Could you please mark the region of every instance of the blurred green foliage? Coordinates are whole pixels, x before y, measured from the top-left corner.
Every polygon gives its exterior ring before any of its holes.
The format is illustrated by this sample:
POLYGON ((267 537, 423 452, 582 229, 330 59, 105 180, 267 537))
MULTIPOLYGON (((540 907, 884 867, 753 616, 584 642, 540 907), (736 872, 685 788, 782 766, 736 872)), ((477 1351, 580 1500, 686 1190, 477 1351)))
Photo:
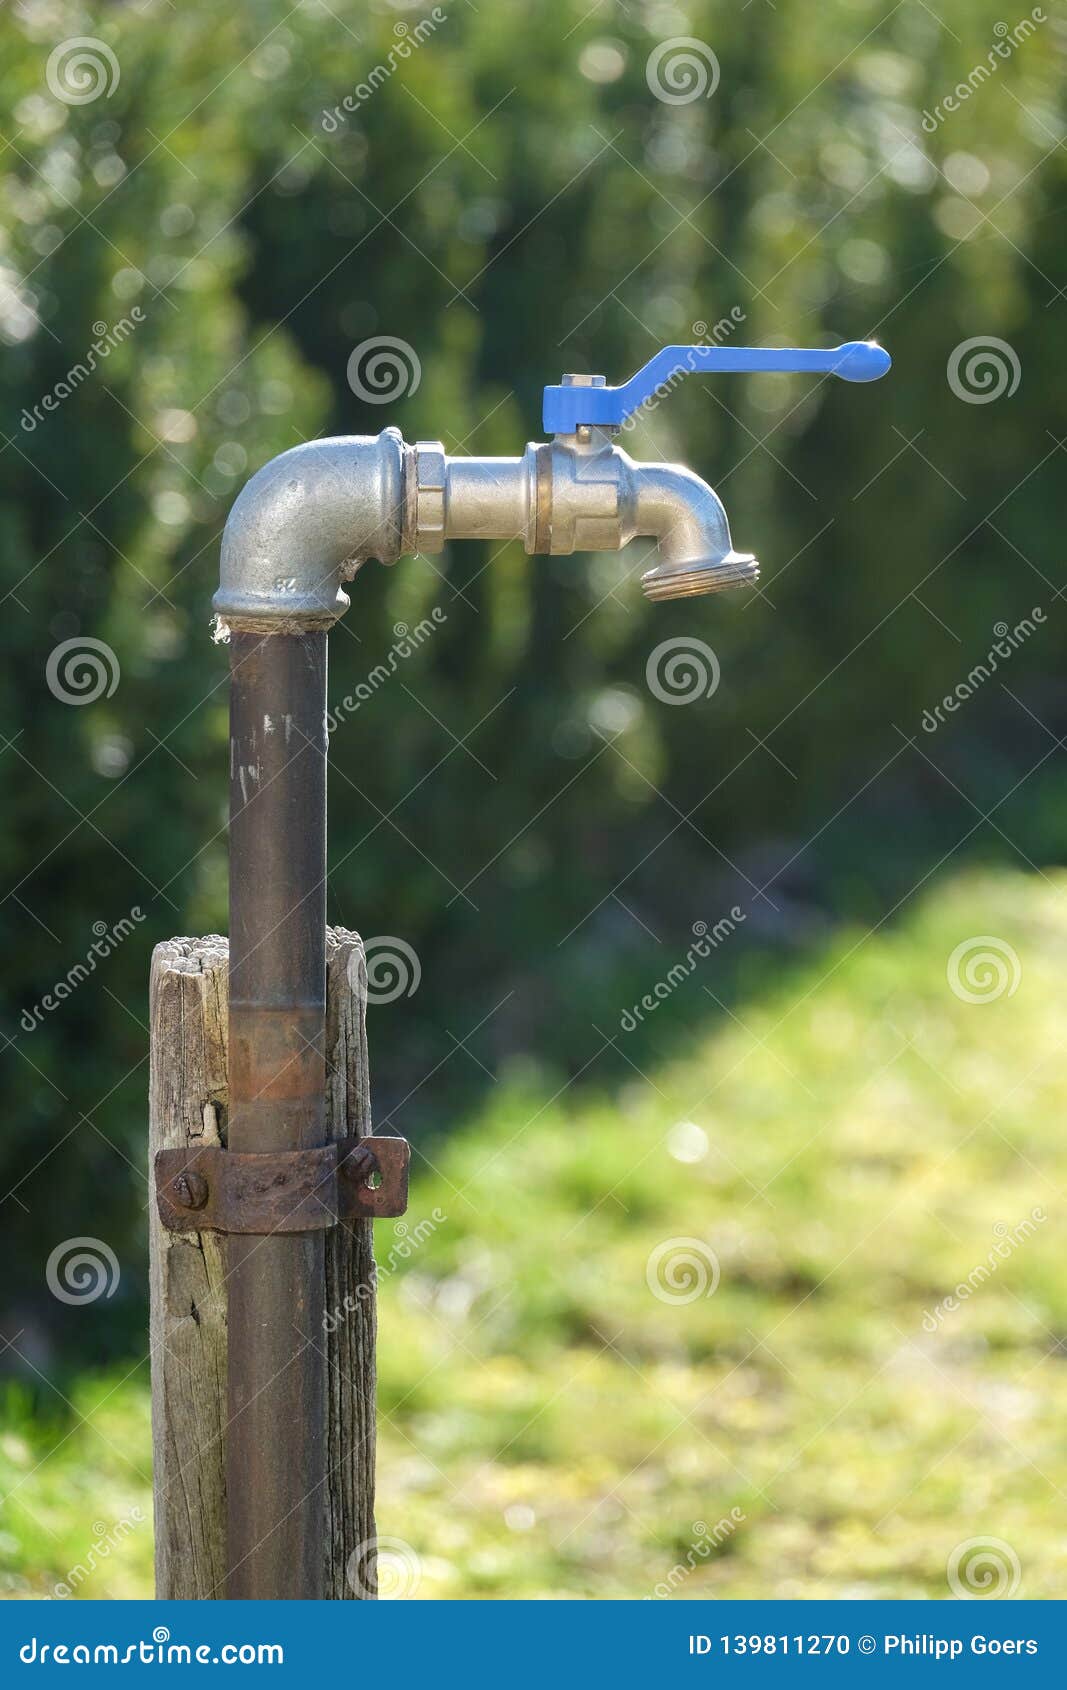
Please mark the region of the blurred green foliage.
MULTIPOLYGON (((662 342, 688 340, 738 307, 743 341, 820 344, 877 333, 895 354, 895 373, 876 390, 781 377, 688 382, 626 442, 635 455, 681 458, 722 490, 737 542, 764 560, 760 596, 647 607, 635 588, 643 554, 529 560, 519 547, 454 546, 442 559, 365 570, 332 643, 332 702, 353 691, 407 626, 440 605, 445 623, 332 737, 330 919, 413 943, 423 963, 419 993, 371 1015, 378 1115, 415 1138, 451 1126, 490 1081, 556 1087, 631 1073, 608 1039, 670 950, 742 897, 750 920, 716 973, 715 996, 731 1003, 838 917, 875 922, 955 848, 1045 861, 1062 855, 1064 805, 1042 764, 1067 726, 1058 513, 1065 400, 1046 372, 1062 363, 1063 31, 1057 11, 931 134, 921 121, 996 42, 1001 0, 918 1, 594 6, 575 0, 459 6, 341 123, 324 121, 425 14, 418 6, 242 0, 227 8, 25 0, 3 12, 0 294, 5 445, 0 457, 5 824, 0 839, 7 1069, 3 1172, 10 1314, 35 1356, 126 1353, 141 1323, 147 959, 156 939, 225 926, 225 653, 207 640, 220 530, 235 491, 266 458, 315 432, 375 432, 387 422, 456 450, 512 452, 539 433, 539 389, 570 368, 624 376, 662 342), (110 1239, 125 1267, 117 1297, 90 1310, 42 1303, 43 1264, 54 1241, 82 1231, 110 1239), (713 644, 723 677, 715 696, 684 709, 658 703, 643 680, 652 647, 682 632, 713 644), (926 710, 1036 603, 1048 621, 994 684, 933 740, 919 730, 926 710), (352 348, 379 333, 408 340, 422 365, 418 389, 384 408, 357 400, 345 378, 352 348), (944 373, 954 347, 977 334, 1008 340, 1024 371, 1017 393, 985 406, 960 401, 944 373), (680 34, 708 42, 722 70, 714 96, 672 106, 651 93, 645 64, 658 42, 680 34), (106 640, 122 667, 115 692, 79 710, 49 693, 45 664, 62 639, 106 640), (55 98, 45 70, 56 45, 81 34, 104 39, 121 72, 111 92, 83 105, 55 98), (21 1016, 135 905, 147 919, 69 1001, 27 1033, 21 1016), (23 423, 95 339, 138 307, 143 318, 97 373, 31 428, 23 423)), ((713 1005, 702 995, 634 1038, 631 1058, 645 1065, 684 1043, 713 1005)))
MULTIPOLYGON (((1067 1102, 1059 999, 1067 942, 1067 876, 968 875, 924 900, 894 933, 845 930, 760 996, 741 1002, 731 1024, 623 1093, 569 1103, 513 1082, 417 1176, 405 1220, 376 1229, 380 1274, 378 1530, 413 1550, 387 1550, 383 1588, 424 1597, 949 1597, 948 1562, 960 1544, 998 1538, 1019 1560, 1019 1597, 1056 1597, 1062 1589, 1063 1338, 1067 1305, 1056 1216, 1067 1165, 1061 1122, 1067 1102), (1019 966, 975 1004, 948 990, 945 962, 980 911, 1013 942, 1019 966), (690 1270, 662 1250, 686 1240, 690 1270)), ((0 1487, 8 1499, 0 1542, 0 1590, 48 1596, 135 1509, 150 1517, 147 1363, 83 1382, 45 1425, 9 1394, 0 1441, 0 1487)), ((125 1534, 73 1589, 80 1598, 150 1593, 150 1525, 125 1534)))

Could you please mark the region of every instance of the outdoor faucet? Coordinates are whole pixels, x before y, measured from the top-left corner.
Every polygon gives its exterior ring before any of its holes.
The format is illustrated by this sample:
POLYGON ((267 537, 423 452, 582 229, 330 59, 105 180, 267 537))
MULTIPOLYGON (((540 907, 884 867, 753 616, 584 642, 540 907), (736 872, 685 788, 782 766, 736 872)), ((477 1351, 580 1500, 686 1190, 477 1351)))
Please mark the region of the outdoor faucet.
MULTIPOLYGON (((219 635, 230 638, 230 826, 227 1163, 249 1191, 272 1191, 282 1179, 318 1195, 327 1144, 326 935, 327 630, 350 604, 343 585, 368 558, 390 564, 410 552, 438 553, 450 539, 521 540, 529 554, 620 550, 638 535, 655 540, 659 557, 641 581, 650 599, 683 597, 755 581, 755 557, 734 551, 724 507, 710 487, 684 466, 634 462, 614 438, 628 418, 666 393, 680 376, 695 370, 807 370, 867 381, 885 373, 889 357, 875 344, 852 343, 830 352, 668 347, 619 389, 597 376, 570 376, 544 393, 545 442, 529 444, 519 458, 450 456, 438 440, 405 445, 399 430, 307 442, 274 458, 249 481, 232 508, 223 534, 220 587, 213 601, 219 635)), ((239 1216, 227 1241, 227 1596, 234 1599, 313 1598, 324 1594, 327 1366, 324 1350, 306 1336, 323 1330, 327 1257, 321 1227, 341 1218, 321 1197, 290 1226, 239 1216), (293 1424, 306 1429, 295 1445, 288 1435, 293 1424)))
POLYGON ((790 372, 826 373, 861 382, 877 379, 890 368, 890 355, 873 342, 851 342, 832 350, 667 346, 622 386, 610 387, 600 375, 571 375, 544 390, 543 421, 551 440, 528 444, 522 457, 450 456, 438 440, 406 445, 395 427, 373 437, 348 436, 307 442, 276 457, 253 477, 236 500, 223 534, 221 584, 213 605, 223 627, 261 633, 302 631, 330 626, 350 603, 342 586, 368 558, 390 565, 405 554, 438 554, 450 539, 521 540, 530 555, 620 550, 638 536, 657 541, 657 562, 641 578, 643 591, 653 600, 692 596, 755 583, 760 569, 753 554, 734 551, 725 509, 712 488, 683 465, 635 462, 615 441, 629 418, 657 405, 687 372, 790 372))

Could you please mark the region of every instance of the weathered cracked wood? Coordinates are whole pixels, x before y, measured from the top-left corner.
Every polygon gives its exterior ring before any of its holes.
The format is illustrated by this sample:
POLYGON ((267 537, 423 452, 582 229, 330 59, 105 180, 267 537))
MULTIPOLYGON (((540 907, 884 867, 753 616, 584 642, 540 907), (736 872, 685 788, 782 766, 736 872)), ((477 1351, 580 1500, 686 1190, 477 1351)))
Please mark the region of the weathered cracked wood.
MULTIPOLYGON (((209 1599, 222 1594, 225 1565, 226 1314, 225 1241, 213 1234, 170 1233, 159 1224, 153 1200, 150 1217, 152 1379, 157 1594, 164 1599, 209 1599)), ((325 1287, 326 1327, 321 1339, 328 1361, 325 1590, 333 1600, 373 1595, 375 1424, 374 1411, 376 1312, 371 1221, 332 1228, 326 1235, 325 1287)), ((178 938, 155 947, 150 988, 151 1051, 149 1164, 158 1149, 225 1143, 227 1107, 227 940, 214 935, 198 939, 178 938)), ((371 1121, 364 1004, 365 961, 358 935, 332 928, 327 935, 327 1122, 330 1139, 370 1134, 371 1121)))
MULTIPOLYGON (((224 1243, 215 1234, 169 1234, 159 1223, 150 1187, 150 1294, 157 1594, 178 1599, 208 1598, 224 1577, 226 1344, 224 1243)), ((155 947, 150 986, 150 1099, 149 1168, 157 1149, 224 1142, 227 1083, 227 943, 223 938, 174 939, 155 947)))
MULTIPOLYGON (((375 1414, 377 1317, 372 1220, 361 1220, 331 1228, 325 1235, 325 1346, 328 1358, 326 1451, 327 1483, 325 1514, 326 1593, 336 1600, 377 1595, 375 1539, 375 1414)), ((368 1056, 365 1025, 366 967, 361 938, 343 928, 327 929, 326 1054, 327 1086, 327 1129, 331 1140, 348 1136, 370 1136, 372 1128, 368 1056)))

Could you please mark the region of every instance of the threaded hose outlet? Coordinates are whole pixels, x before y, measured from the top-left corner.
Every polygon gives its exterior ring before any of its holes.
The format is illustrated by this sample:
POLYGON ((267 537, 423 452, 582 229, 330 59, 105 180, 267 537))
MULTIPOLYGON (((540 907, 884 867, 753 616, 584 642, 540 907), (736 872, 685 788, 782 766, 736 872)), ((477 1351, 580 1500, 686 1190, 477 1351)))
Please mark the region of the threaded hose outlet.
POLYGON ((720 558, 708 558, 662 564, 646 572, 641 578, 641 586, 646 597, 655 602, 697 596, 735 588, 755 585, 759 577, 759 565, 754 555, 731 552, 720 558))

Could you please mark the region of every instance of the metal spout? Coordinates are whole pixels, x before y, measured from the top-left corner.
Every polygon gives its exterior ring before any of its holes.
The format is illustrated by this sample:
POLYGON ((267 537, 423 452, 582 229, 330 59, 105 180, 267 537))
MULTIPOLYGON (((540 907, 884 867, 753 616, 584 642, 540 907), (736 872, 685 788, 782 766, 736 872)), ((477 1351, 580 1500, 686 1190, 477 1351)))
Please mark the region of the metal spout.
POLYGON ((642 589, 648 598, 655 601, 695 596, 756 583, 760 568, 753 554, 734 551, 725 509, 715 492, 690 470, 678 465, 631 465, 636 487, 635 534, 655 537, 658 542, 658 563, 641 576, 642 589))

